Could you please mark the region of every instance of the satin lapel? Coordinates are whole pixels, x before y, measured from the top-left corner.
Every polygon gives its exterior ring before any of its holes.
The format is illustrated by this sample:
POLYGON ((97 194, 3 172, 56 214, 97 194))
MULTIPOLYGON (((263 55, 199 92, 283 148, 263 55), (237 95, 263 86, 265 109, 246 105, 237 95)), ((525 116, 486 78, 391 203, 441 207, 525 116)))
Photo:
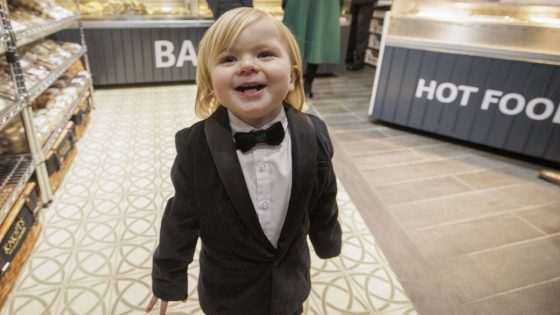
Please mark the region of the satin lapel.
POLYGON ((289 205, 286 217, 278 243, 277 249, 282 252, 286 250, 290 245, 302 223, 303 216, 307 214, 307 206, 316 178, 316 136, 311 124, 305 114, 297 111, 290 106, 286 106, 286 111, 292 144, 292 187, 289 205))
POLYGON ((243 172, 236 154, 228 119, 227 110, 220 106, 207 120, 205 124, 205 132, 208 144, 212 157, 220 178, 229 197, 232 202, 237 213, 258 242, 269 249, 274 250, 274 248, 264 233, 261 227, 244 180, 243 172))

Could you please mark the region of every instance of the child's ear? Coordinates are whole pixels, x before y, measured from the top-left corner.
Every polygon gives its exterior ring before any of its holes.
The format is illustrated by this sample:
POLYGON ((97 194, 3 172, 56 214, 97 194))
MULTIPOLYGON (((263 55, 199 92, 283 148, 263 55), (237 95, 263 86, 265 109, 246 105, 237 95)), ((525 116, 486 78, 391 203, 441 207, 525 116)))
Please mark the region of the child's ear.
POLYGON ((290 89, 288 90, 292 91, 295 89, 295 85, 299 76, 299 71, 296 65, 295 64, 292 68, 291 74, 290 77, 290 89))

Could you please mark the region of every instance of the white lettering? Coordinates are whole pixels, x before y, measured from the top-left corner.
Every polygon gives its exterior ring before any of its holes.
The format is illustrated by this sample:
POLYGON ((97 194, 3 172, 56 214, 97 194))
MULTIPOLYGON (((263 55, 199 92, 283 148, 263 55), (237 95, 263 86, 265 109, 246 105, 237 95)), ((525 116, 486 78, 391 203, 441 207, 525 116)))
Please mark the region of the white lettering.
POLYGON ((179 55, 177 59, 176 67, 182 67, 184 63, 184 62, 188 61, 192 62, 193 66, 196 67, 197 65, 197 58, 195 50, 193 45, 191 41, 189 40, 184 40, 179 55))
POLYGON ((165 68, 170 67, 174 65, 176 59, 173 53, 174 47, 173 43, 169 41, 165 40, 158 40, 154 42, 155 54, 155 58, 156 68, 165 68))
POLYGON ((482 110, 488 110, 489 107, 491 103, 496 103, 499 101, 499 97, 503 96, 503 92, 501 91, 496 90, 488 89, 485 93, 481 107, 482 110))
POLYGON ((440 84, 436 90, 436 99, 442 103, 450 103, 454 101, 457 97, 458 93, 458 90, 455 84, 447 82, 440 84), (445 96, 445 90, 449 90, 449 94, 446 98, 445 96))
POLYGON ((415 96, 417 98, 421 98, 423 93, 423 92, 427 92, 427 99, 432 100, 433 100, 436 89, 437 82, 435 80, 431 80, 429 86, 424 85, 426 83, 424 79, 420 78, 418 82, 417 88, 415 96))
MULTIPOLYGON (((540 121, 547 120, 551 118, 553 123, 560 124, 560 104, 556 108, 553 100, 543 97, 538 97, 527 101, 523 95, 518 93, 512 93, 504 94, 504 92, 499 90, 487 89, 484 94, 480 108, 482 110, 489 110, 491 105, 497 105, 499 111, 503 114, 511 116, 521 114, 524 110, 526 115, 529 119, 540 121)), ((439 102, 444 103, 450 103, 455 102, 460 95, 459 106, 467 106, 470 101, 470 97, 480 91, 479 87, 464 85, 459 85, 449 82, 444 82, 438 85, 437 81, 431 79, 428 84, 425 79, 419 78, 415 94, 416 99, 424 97, 429 100, 435 99, 439 102)))
POLYGON ((467 106, 471 93, 476 93, 480 90, 479 89, 478 87, 462 85, 460 85, 459 84, 458 89, 463 92, 460 102, 460 105, 463 106, 467 106))
POLYGON ((174 45, 171 41, 163 40, 158 40, 154 42, 155 54, 155 60, 156 68, 166 68, 174 66, 179 67, 183 67, 185 62, 190 61, 195 68, 197 65, 197 59, 196 52, 192 43, 190 40, 184 40, 181 47, 178 57, 176 58, 174 54, 174 45))
POLYGON ((555 115, 552 121, 554 122, 552 123, 555 123, 560 124, 560 104, 559 104, 555 115))
POLYGON ((554 110, 554 104, 550 99, 539 97, 541 98, 535 98, 528 102, 525 111, 527 116, 532 119, 537 120, 544 120, 549 118, 553 114, 554 110), (535 110, 538 104, 543 104, 545 108, 544 109, 541 114, 537 114, 535 110))
POLYGON ((525 98, 521 95, 517 93, 508 93, 501 98, 499 102, 499 109, 503 114, 510 115, 514 115, 518 114, 522 112, 525 106, 525 98), (510 100, 514 100, 515 101, 515 105, 511 110, 508 106, 508 104, 510 100))

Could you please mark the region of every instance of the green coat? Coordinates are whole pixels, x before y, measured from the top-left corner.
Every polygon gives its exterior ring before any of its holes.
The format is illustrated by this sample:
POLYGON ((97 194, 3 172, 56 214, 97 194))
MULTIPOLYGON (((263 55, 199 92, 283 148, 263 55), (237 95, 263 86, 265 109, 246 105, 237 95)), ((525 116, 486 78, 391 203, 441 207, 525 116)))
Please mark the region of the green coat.
POLYGON ((285 0, 284 17, 283 22, 292 29, 294 35, 298 41, 301 51, 303 61, 316 64, 336 64, 340 63, 340 39, 341 35, 340 20, 341 6, 344 0, 285 0))

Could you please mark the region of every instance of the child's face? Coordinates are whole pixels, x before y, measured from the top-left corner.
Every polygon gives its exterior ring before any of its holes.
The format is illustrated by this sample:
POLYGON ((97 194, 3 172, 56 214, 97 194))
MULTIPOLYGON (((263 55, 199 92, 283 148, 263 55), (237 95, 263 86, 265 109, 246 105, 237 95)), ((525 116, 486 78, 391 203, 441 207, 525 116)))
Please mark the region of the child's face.
POLYGON ((273 22, 266 19, 259 19, 243 30, 237 40, 231 48, 219 54, 215 60, 211 60, 210 73, 214 92, 219 102, 227 108, 236 116, 254 127, 260 127, 274 118, 282 108, 282 102, 290 91, 294 89, 297 68, 291 63, 285 43, 273 22))

